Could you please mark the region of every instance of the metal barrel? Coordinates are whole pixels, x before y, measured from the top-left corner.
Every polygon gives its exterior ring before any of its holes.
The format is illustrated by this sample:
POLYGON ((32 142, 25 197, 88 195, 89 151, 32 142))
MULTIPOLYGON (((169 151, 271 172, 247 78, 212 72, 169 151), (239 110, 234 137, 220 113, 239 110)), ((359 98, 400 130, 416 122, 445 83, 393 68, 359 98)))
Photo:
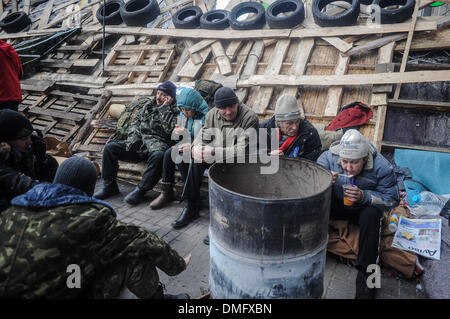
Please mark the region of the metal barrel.
POLYGON ((332 176, 329 171, 312 161, 279 157, 279 169, 273 174, 261 174, 262 162, 252 163, 215 163, 209 170, 210 224, 209 232, 210 240, 210 290, 212 298, 234 299, 247 298, 320 298, 323 293, 323 278, 328 237, 328 227, 332 176))

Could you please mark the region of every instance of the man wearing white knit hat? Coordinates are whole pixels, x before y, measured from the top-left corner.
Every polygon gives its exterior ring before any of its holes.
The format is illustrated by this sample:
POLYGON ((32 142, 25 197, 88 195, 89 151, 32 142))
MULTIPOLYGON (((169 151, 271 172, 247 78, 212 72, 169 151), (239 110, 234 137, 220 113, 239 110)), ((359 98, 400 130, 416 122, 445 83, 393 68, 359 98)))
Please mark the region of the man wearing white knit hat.
POLYGON ((399 200, 399 194, 392 165, 369 143, 359 131, 350 128, 343 136, 340 141, 332 144, 329 150, 323 153, 317 160, 319 164, 329 169, 333 175, 332 199, 330 213, 330 220, 348 220, 359 226, 359 245, 356 266, 358 270, 356 281, 356 298, 366 299, 375 298, 375 289, 367 286, 368 266, 378 263, 378 252, 380 237, 381 220, 383 216, 383 212, 388 211, 398 206, 399 200))

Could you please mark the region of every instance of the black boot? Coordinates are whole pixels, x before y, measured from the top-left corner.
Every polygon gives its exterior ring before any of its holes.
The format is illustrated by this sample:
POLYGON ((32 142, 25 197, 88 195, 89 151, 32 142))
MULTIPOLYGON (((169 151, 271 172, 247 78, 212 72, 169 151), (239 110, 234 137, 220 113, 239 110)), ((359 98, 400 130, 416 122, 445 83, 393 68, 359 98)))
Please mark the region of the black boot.
POLYGON ((358 270, 357 276, 356 279, 356 292, 355 299, 376 299, 376 288, 369 288, 367 285, 367 281, 368 275, 361 270, 358 270))
POLYGON ((173 228, 178 229, 186 226, 192 221, 200 217, 199 212, 199 204, 190 200, 188 200, 188 204, 187 205, 183 210, 180 216, 171 224, 173 228))
POLYGON ((95 193, 93 196, 94 197, 101 200, 111 197, 120 193, 119 188, 116 181, 115 180, 111 181, 104 180, 104 183, 102 189, 95 193))
POLYGON ((161 182, 161 186, 162 190, 161 194, 155 199, 151 202, 150 207, 150 208, 155 210, 163 207, 167 204, 171 202, 175 199, 173 188, 173 183, 161 182))
POLYGON ((203 241, 203 242, 205 245, 209 245, 210 244, 210 240, 209 235, 206 235, 206 236, 203 241))
POLYGON ((133 191, 126 196, 124 200, 129 204, 132 205, 136 205, 143 201, 145 193, 147 192, 138 187, 136 187, 133 191))
POLYGON ((190 299, 190 296, 186 293, 177 294, 177 295, 164 294, 164 285, 160 283, 157 288, 156 292, 154 294, 151 298, 152 299, 190 299))

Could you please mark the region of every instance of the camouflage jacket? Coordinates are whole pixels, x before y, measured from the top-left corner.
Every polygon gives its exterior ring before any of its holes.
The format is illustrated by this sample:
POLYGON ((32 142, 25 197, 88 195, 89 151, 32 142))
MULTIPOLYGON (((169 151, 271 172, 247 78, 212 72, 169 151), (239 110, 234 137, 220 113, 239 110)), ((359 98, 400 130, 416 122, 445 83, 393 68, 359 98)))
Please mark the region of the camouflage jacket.
POLYGON ((51 182, 55 175, 58 165, 57 161, 51 156, 47 154, 44 162, 37 160, 35 156, 31 153, 24 154, 14 149, 7 142, 2 142, 0 145, 0 212, 8 207, 12 198, 24 193, 40 182, 51 182))
POLYGON ((117 130, 110 140, 123 141, 126 143, 127 151, 133 150, 142 155, 146 154, 153 151, 165 150, 176 143, 171 140, 171 134, 175 126, 177 116, 180 111, 176 104, 176 99, 171 105, 156 106, 156 98, 141 97, 129 105, 121 115, 117 125, 117 130))
POLYGON ((187 268, 184 259, 163 240, 143 228, 118 221, 112 208, 108 205, 85 195, 82 191, 60 184, 39 184, 25 194, 13 199, 11 207, 0 215, 0 298, 70 298, 83 296, 90 289, 89 285, 110 265, 128 260, 139 260, 157 267, 172 277, 187 268), (66 284, 70 274, 67 267, 73 264, 80 266, 81 287, 69 289, 66 284))

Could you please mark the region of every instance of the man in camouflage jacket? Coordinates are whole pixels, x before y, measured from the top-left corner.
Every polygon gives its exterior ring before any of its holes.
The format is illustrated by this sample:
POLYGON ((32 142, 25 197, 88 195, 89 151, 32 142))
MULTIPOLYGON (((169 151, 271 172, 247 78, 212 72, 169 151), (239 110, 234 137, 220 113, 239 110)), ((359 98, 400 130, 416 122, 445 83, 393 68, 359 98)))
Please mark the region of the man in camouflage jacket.
POLYGON ((133 162, 146 161, 147 167, 138 186, 124 198, 129 205, 136 205, 142 201, 146 192, 154 187, 161 177, 164 152, 176 142, 171 140, 171 134, 175 126, 178 115, 180 111, 176 104, 176 88, 174 84, 168 81, 158 85, 155 99, 144 97, 130 104, 119 119, 117 130, 105 147, 103 152, 102 167, 102 177, 104 181, 104 187, 93 196, 99 199, 105 199, 120 193, 116 180, 119 167, 118 160, 133 162))
MULTIPOLYGON (((88 159, 73 157, 63 162, 57 172, 53 184, 39 184, 26 193, 13 199, 12 206, 0 216, 0 298, 118 298, 125 291, 139 298, 164 298, 156 267, 171 276, 178 274, 185 269, 190 257, 184 259, 163 240, 154 234, 140 227, 118 221, 114 209, 108 204, 92 197, 97 177, 97 169, 88 159)), ((189 298, 187 294, 178 297, 189 298)))
POLYGON ((0 213, 10 205, 10 200, 14 197, 24 193, 40 182, 50 182, 53 180, 58 164, 54 158, 46 153, 46 146, 42 137, 33 134, 33 128, 29 120, 24 116, 18 112, 4 109, 0 111, 0 213))

